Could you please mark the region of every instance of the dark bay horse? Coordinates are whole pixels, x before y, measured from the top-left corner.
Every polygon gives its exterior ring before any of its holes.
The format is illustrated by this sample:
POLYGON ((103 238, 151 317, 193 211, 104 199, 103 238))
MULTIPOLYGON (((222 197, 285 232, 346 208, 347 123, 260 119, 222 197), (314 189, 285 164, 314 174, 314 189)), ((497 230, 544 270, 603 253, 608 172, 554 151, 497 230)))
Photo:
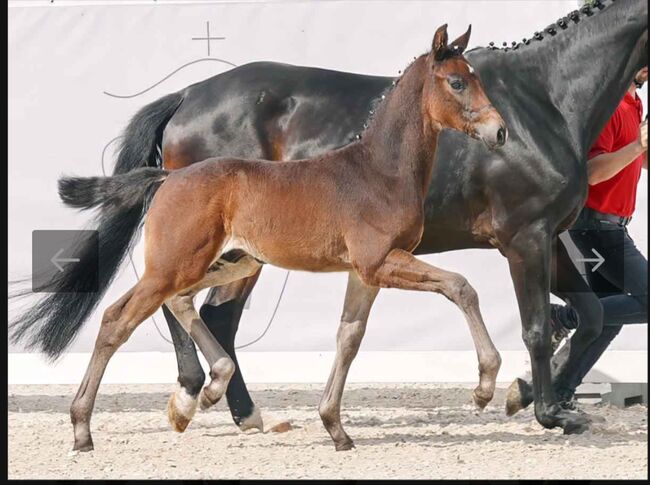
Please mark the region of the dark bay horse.
MULTIPOLYGON (((235 158, 213 158, 173 171, 149 167, 110 177, 62 178, 58 190, 65 204, 79 208, 105 207, 126 213, 135 205, 145 214, 145 271, 135 286, 105 311, 90 363, 70 410, 75 439, 74 450, 86 451, 94 449, 89 425, 97 391, 109 360, 140 323, 165 303, 203 353, 210 366, 211 382, 202 390, 200 399, 205 409, 220 400, 237 366, 201 319, 194 306, 194 296, 204 288, 216 287, 253 276, 265 262, 289 269, 317 272, 346 271, 360 298, 347 299, 352 311, 371 306, 379 288, 397 288, 441 293, 464 309, 472 334, 479 333, 490 348, 487 363, 499 360, 481 317, 475 292, 460 276, 426 264, 412 255, 424 232, 424 204, 432 172, 438 136, 442 128, 453 128, 484 142, 491 148, 503 147, 507 137, 505 124, 486 96, 475 72, 462 55, 469 39, 470 31, 448 45, 446 24, 436 31, 430 52, 416 58, 384 100, 361 140, 314 158, 291 162, 275 162, 235 158)), ((340 421, 340 404, 346 375, 353 358, 336 356, 340 366, 319 407, 320 415, 338 450, 348 450, 354 446, 340 421)), ((349 354, 343 347, 362 338, 366 317, 347 319, 347 332, 340 336, 341 353, 349 354)), ((489 399, 493 395, 496 371, 490 377, 489 399)))
MULTIPOLYGON (((600 2, 571 13, 509 49, 479 48, 465 53, 482 80, 487 95, 505 119, 511 133, 507 147, 491 152, 470 138, 454 132, 443 132, 439 137, 437 162, 425 205, 425 229, 415 255, 467 248, 497 248, 508 260, 520 310, 524 341, 531 354, 536 418, 546 427, 561 425, 567 432, 585 429, 584 423, 556 406, 554 388, 560 388, 573 370, 572 362, 600 332, 603 312, 596 297, 586 286, 556 234, 568 227, 584 203, 587 191, 585 158, 589 147, 615 109, 638 69, 647 63, 647 3, 643 0, 618 0, 614 2, 600 2), (550 363, 549 290, 576 308, 582 324, 550 363)), ((164 97, 138 111, 126 129, 114 173, 124 173, 145 165, 179 168, 214 155, 289 160, 314 156, 349 143, 358 134, 394 79, 271 63, 254 63, 234 69, 164 97)), ((51 332, 34 334, 30 342, 50 355, 59 355, 97 304, 130 246, 104 236, 115 231, 134 233, 140 221, 138 213, 117 217, 108 211, 98 218, 101 251, 99 294, 74 294, 76 281, 85 276, 79 264, 59 286, 67 291, 46 297, 18 322, 25 334, 42 321, 51 332)), ((212 290, 200 313, 213 334, 236 363, 234 341, 244 304, 260 273, 245 281, 212 290)), ((178 359, 180 385, 185 395, 197 398, 205 380, 193 343, 169 310, 164 307, 178 359)), ((242 428, 264 426, 237 367, 226 392, 234 422, 242 428)))
MULTIPOLYGON (((458 133, 441 134, 438 160, 426 204, 425 231, 416 255, 466 248, 498 248, 508 260, 521 313, 524 340, 531 354, 534 382, 533 394, 510 396, 508 405, 514 409, 536 399, 536 418, 546 427, 560 425, 568 432, 584 430, 585 425, 557 407, 550 377, 560 390, 574 369, 573 360, 601 331, 603 309, 584 283, 557 234, 569 226, 586 200, 586 153, 622 97, 636 71, 647 63, 647 3, 641 0, 619 0, 615 2, 599 2, 572 13, 507 49, 476 49, 466 54, 482 78, 487 93, 512 130, 508 147, 492 152, 458 133), (549 365, 549 290, 578 309, 582 324, 549 365)), ((170 111, 160 116, 159 138, 149 137, 152 155, 156 142, 161 144, 165 167, 179 167, 212 154, 253 154, 273 159, 296 159, 343 145, 355 137, 393 79, 269 63, 255 63, 218 75, 159 102, 170 111), (316 132, 313 120, 318 120, 324 131, 316 132), (206 123, 211 123, 212 133, 207 135, 206 123)), ((258 277, 212 291, 200 312, 215 335, 234 358, 234 339, 245 302, 258 277)), ((179 384, 196 397, 204 378, 190 342, 166 310, 179 361, 179 384)), ((235 421, 241 428, 264 425, 238 369, 226 395, 235 421)), ((123 150, 116 171, 128 170, 130 153, 123 150)), ((143 124, 136 116, 126 134, 132 133, 143 124)), ((148 120, 146 108, 139 114, 148 120)))

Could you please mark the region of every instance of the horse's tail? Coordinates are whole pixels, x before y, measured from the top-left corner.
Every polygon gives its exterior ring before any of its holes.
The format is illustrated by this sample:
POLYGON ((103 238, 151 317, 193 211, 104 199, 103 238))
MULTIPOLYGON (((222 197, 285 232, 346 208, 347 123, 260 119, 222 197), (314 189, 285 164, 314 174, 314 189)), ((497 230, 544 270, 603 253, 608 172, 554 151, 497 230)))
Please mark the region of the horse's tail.
POLYGON ((163 131, 167 123, 179 107, 184 97, 182 92, 176 92, 165 96, 141 108, 132 118, 124 131, 116 164, 114 170, 114 174, 121 174, 145 166, 161 166, 157 148, 161 145, 163 131))
POLYGON ((101 211, 97 218, 97 226, 99 245, 99 261, 96 260, 96 246, 90 242, 81 244, 75 252, 80 262, 67 266, 64 272, 57 274, 48 286, 48 294, 10 324, 13 342, 25 341, 26 347, 41 350, 52 359, 56 359, 68 346, 96 307, 114 278, 125 256, 137 239, 136 235, 149 205, 155 193, 167 176, 167 172, 161 169, 146 167, 110 177, 90 177, 86 178, 66 177, 59 180, 59 194, 64 203, 72 207, 84 209, 100 207, 101 211), (90 281, 96 278, 98 291, 86 293, 90 281))

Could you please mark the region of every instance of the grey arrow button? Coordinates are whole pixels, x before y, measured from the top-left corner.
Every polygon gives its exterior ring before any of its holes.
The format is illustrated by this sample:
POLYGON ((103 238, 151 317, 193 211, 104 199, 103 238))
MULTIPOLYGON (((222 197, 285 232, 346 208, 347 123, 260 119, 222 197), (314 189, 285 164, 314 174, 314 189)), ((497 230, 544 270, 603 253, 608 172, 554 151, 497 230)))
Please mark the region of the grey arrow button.
POLYGON ((74 262, 78 262, 81 260, 78 258, 64 258, 60 257, 63 252, 64 252, 64 248, 61 248, 51 259, 50 261, 55 265, 60 272, 63 272, 64 270, 60 263, 74 262))
POLYGON ((99 239, 97 231, 89 230, 33 230, 32 235, 32 291, 40 293, 82 293, 97 292, 99 287, 99 239))
POLYGON ((591 271, 594 272, 604 263, 605 259, 596 249, 592 248, 592 251, 596 257, 595 259, 593 258, 586 258, 576 259, 577 262, 586 262, 597 263, 592 267, 591 271))

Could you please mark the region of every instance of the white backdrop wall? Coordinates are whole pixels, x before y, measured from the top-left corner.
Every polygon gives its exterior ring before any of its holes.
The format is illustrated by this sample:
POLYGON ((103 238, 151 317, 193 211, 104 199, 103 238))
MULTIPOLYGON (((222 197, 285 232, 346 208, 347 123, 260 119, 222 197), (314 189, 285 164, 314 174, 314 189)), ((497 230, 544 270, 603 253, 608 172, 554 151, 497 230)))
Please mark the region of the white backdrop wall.
MULTIPOLYGON (((25 1, 9 2, 9 231, 8 242, 10 279, 31 274, 31 232, 36 229, 78 229, 87 224, 88 216, 63 207, 56 194, 56 181, 61 174, 94 175, 102 174, 102 153, 108 142, 118 136, 132 114, 144 105, 168 93, 247 62, 269 60, 377 75, 395 75, 415 56, 428 49, 436 27, 447 22, 452 38, 474 25, 470 47, 525 38, 577 7, 577 0, 545 1, 221 1, 94 1, 25 1), (147 89, 183 65, 198 60, 142 94, 125 99, 108 95, 132 95, 147 89), (207 21, 212 36, 226 39, 211 41, 209 57, 207 41, 191 39, 205 36, 207 21)), ((362 350, 473 350, 472 342, 461 313, 442 296, 382 289, 373 310, 362 350)), ((266 336, 246 350, 257 351, 329 351, 335 348, 335 335, 347 280, 344 274, 318 275, 292 272, 274 322, 266 336)), ((487 326, 499 350, 523 350, 519 315, 506 261, 496 250, 467 250, 423 257, 427 262, 464 274, 477 289, 487 326)), ((279 295, 286 271, 266 266, 242 320, 237 343, 243 344, 257 337, 266 325, 279 295)), ((72 346, 73 353, 91 351, 102 310, 135 282, 134 271, 126 265, 89 323, 72 346)), ((151 319, 141 325, 121 351, 171 351, 151 319)), ((638 198, 638 212, 629 230, 642 251, 647 255, 647 175, 644 171, 638 198)), ((611 349, 647 350, 647 325, 625 327, 611 349)), ((103 161, 107 172, 111 171, 115 145, 109 145, 103 161)), ((161 312, 154 315, 162 336, 169 337, 161 312)), ((143 267, 141 243, 133 254, 137 268, 143 267)))

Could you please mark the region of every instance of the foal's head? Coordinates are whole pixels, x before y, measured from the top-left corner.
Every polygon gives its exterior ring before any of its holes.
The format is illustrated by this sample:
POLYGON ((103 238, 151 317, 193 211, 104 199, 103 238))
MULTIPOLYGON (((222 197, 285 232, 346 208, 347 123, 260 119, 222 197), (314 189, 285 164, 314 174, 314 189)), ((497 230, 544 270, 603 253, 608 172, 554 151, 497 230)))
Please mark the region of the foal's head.
POLYGON ((485 142, 491 149, 505 144, 507 137, 507 129, 504 121, 488 99, 480 81, 474 70, 462 54, 466 48, 470 37, 471 27, 461 36, 448 45, 447 26, 446 23, 435 32, 431 51, 426 58, 427 68, 430 74, 426 76, 423 93, 423 111, 435 129, 448 128, 456 129, 485 142))

